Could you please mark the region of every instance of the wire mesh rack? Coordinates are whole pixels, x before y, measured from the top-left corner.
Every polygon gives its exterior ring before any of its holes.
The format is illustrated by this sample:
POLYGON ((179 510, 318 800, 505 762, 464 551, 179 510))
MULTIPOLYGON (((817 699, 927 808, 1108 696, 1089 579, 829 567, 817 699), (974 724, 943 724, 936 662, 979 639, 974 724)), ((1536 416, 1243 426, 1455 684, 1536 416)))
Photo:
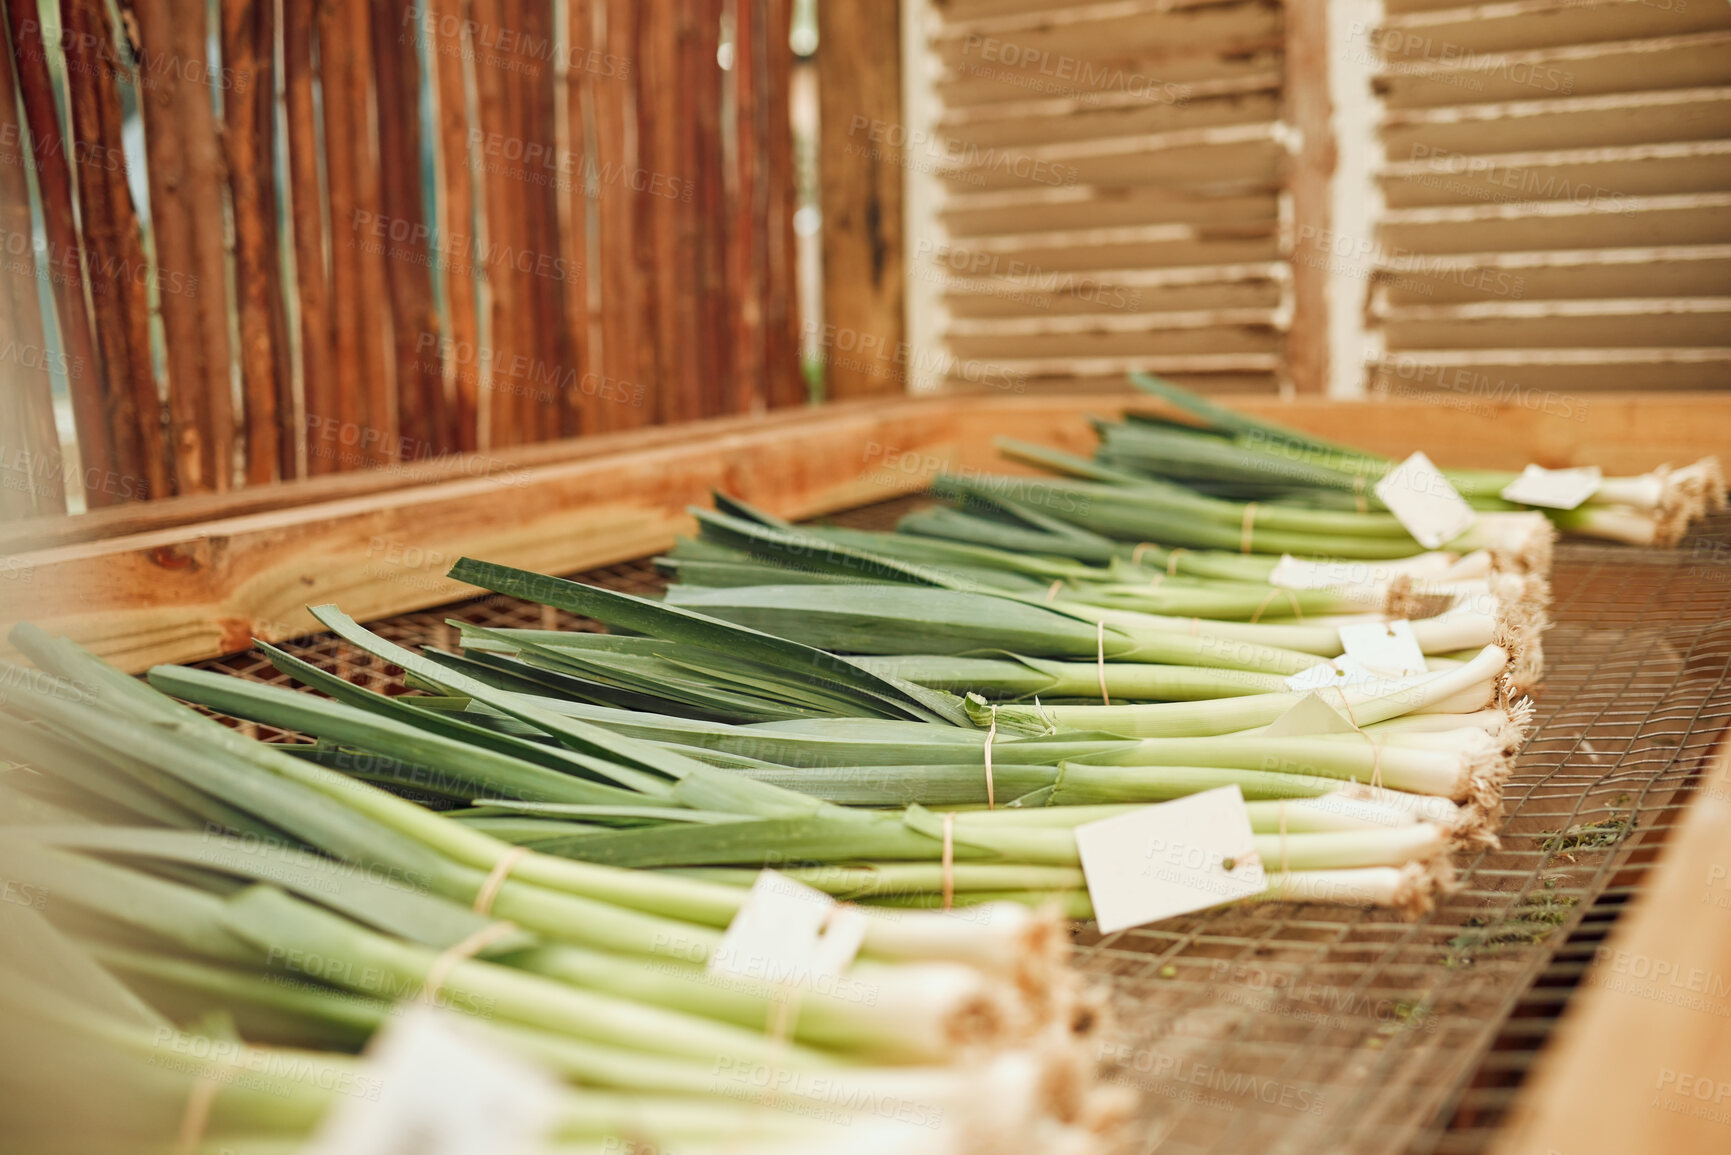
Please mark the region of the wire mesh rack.
MULTIPOLYGON (((1460 857, 1460 888, 1415 922, 1387 912, 1316 904, 1268 904, 1220 909, 1101 937, 1090 923, 1074 931, 1077 962, 1109 985, 1116 1023, 1099 1048, 1110 1079, 1138 1092, 1141 1110, 1133 1148, 1140 1152, 1390 1153, 1465 1155, 1488 1150, 1527 1073, 1622 909, 1636 895, 1731 715, 1731 519, 1719 516, 1674 552, 1572 544, 1559 546, 1553 574, 1554 605, 1534 728, 1507 786, 1500 848, 1460 857)), ((582 618, 511 598, 489 596, 374 623, 373 629, 402 644, 454 646, 453 619, 496 627, 599 628, 582 618)), ((283 643, 286 649, 359 684, 390 693, 406 691, 401 672, 326 634, 283 643)), ((637 593, 656 593, 665 583, 646 560, 584 573, 584 581, 637 593)), ((261 681, 288 681, 257 655, 243 653, 202 664, 261 681)), ((884 528, 909 507, 906 499, 853 511, 832 520, 862 528, 884 528)))

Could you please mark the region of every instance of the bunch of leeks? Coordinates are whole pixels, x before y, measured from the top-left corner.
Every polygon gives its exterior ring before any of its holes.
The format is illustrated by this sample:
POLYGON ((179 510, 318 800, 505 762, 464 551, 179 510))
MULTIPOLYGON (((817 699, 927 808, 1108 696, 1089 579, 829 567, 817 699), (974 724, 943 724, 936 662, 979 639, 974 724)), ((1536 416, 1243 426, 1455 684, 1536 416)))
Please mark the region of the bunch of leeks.
MULTIPOLYGON (((1333 509, 1382 509, 1373 486, 1395 463, 1370 452, 1322 440, 1278 423, 1248 417, 1150 374, 1132 373, 1136 387, 1172 403, 1199 425, 1135 415, 1122 422, 1098 422, 1101 443, 1097 456, 1100 466, 1140 478, 1175 482, 1200 493, 1333 509)), ((1725 479, 1718 458, 1708 457, 1676 469, 1666 466, 1636 477, 1601 477, 1596 489, 1576 509, 1540 509, 1564 533, 1640 545, 1674 546, 1697 518, 1726 507, 1725 479)), ((1493 470, 1444 469, 1453 486, 1478 510, 1502 511, 1526 508, 1500 496, 1520 474, 1493 470)))
MULTIPOLYGON (((116 1021, 103 1007, 61 1003, 21 983, 3 983, 7 998, 37 1007, 41 1031, 105 1042, 137 1111, 104 1121, 171 1145, 176 1108, 210 1072, 194 1062, 159 1070, 194 1021, 224 1015, 239 1025, 243 1063, 273 1047, 352 1051, 403 1003, 423 996, 484 1025, 498 1044, 553 1069, 581 1091, 563 1101, 556 1134, 574 1149, 620 1137, 697 1150, 856 1150, 854 1135, 901 1133, 909 1151, 1013 1150, 1024 1127, 1065 1150, 1095 1151, 1118 1115, 1117 1099, 1094 1085, 1080 1043, 1098 1019, 1091 996, 1064 964, 1054 916, 1011 902, 957 915, 863 911, 861 958, 836 974, 713 974, 705 968, 748 890, 664 871, 630 870, 533 851, 223 725, 27 626, 12 638, 43 672, 8 671, 0 750, 25 769, 7 771, 0 870, 16 884, 53 897, 47 919, 131 992, 126 1001, 159 1017, 116 1021), (1010 1132, 969 1104, 1023 1103, 1010 1132), (767 1072, 777 1091, 766 1103, 757 1079, 767 1072), (163 1006, 184 1016, 164 1026, 163 1006)), ((492 789, 579 798, 608 818, 680 814, 683 829, 718 814, 745 823, 835 812, 875 826, 884 816, 832 806, 489 691, 454 674, 441 675, 539 729, 537 742, 390 708, 377 694, 378 713, 222 676, 161 669, 155 677, 228 708, 322 713, 346 735, 393 751, 395 765, 463 777, 492 789)), ((217 1085, 201 1133, 210 1150, 301 1138, 328 1106, 350 1055, 297 1055, 324 1076, 257 1095, 217 1085)), ((0 1078, 21 1086, 42 1073, 7 1069, 0 1078)), ((404 664, 428 673, 432 664, 403 651, 404 664)))

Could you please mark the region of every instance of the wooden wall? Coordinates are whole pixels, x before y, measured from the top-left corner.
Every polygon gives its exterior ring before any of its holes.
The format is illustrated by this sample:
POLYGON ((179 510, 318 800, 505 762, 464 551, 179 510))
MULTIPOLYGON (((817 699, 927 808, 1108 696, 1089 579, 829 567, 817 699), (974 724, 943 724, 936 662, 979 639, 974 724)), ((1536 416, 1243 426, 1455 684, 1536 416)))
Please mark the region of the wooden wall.
MULTIPOLYGON (((212 28, 205 0, 121 0, 116 22, 106 0, 2 0, 8 50, 0 64, 0 212, 7 267, 0 281, 0 347, 42 348, 41 308, 60 331, 87 505, 196 494, 801 402, 792 223, 794 192, 788 110, 790 0, 222 0, 212 28), (32 252, 26 173, 38 187, 47 252, 32 252), (142 119, 142 152, 124 134, 132 107, 142 119), (717 63, 724 25, 733 29, 730 68, 717 63)), ((49 367, 9 352, 0 412, 1 517, 57 513, 61 472, 48 404, 49 367)))

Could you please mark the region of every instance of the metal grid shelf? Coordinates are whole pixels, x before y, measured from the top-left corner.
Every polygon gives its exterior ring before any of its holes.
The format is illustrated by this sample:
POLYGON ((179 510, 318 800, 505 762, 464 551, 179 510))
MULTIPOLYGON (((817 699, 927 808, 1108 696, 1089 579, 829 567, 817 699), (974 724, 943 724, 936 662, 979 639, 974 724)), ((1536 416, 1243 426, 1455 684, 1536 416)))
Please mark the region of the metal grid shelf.
MULTIPOLYGON (((1460 860, 1460 888, 1420 921, 1320 904, 1265 904, 1214 911, 1102 937, 1089 925, 1076 931, 1078 963, 1108 981, 1116 1011, 1114 1034, 1101 1048, 1114 1080, 1139 1091, 1143 1107, 1134 1149, 1142 1152, 1393 1153, 1465 1155, 1486 1150, 1529 1069, 1618 914, 1644 886, 1646 873, 1731 716, 1731 517, 1719 517, 1677 551, 1640 551, 1569 543, 1559 547, 1553 576, 1555 625, 1545 638, 1547 666, 1533 731, 1507 787, 1501 848, 1460 860)), ((374 624, 383 635, 408 644, 453 644, 449 617, 495 626, 594 627, 573 616, 496 595, 374 624)), ((366 686, 400 693, 402 672, 320 634, 284 647, 366 686)), ((585 580, 633 592, 654 592, 664 584, 647 562, 584 573, 585 580)), ((286 681, 256 655, 237 655, 204 664, 257 680, 286 681)), ((885 527, 909 506, 900 500, 851 512, 834 520, 859 527, 885 527)))

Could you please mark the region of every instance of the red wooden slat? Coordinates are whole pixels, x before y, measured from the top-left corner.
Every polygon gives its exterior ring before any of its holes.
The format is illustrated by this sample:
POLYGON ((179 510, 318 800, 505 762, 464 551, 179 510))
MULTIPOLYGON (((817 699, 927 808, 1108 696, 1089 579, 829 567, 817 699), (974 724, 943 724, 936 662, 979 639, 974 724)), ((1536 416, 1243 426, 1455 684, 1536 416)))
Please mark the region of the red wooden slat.
POLYGON ((246 455, 245 479, 248 485, 264 484, 295 474, 293 443, 280 437, 292 419, 292 408, 284 409, 285 364, 284 350, 279 347, 284 324, 275 217, 274 157, 275 5, 244 0, 222 0, 222 58, 235 80, 224 92, 224 137, 235 227, 235 267, 246 455))
POLYGON ((468 57, 474 45, 463 34, 468 12, 463 0, 429 0, 428 9, 436 67, 439 139, 441 144, 440 209, 437 263, 441 271, 448 301, 450 338, 440 351, 444 370, 454 386, 454 429, 457 448, 466 452, 478 448, 481 365, 478 347, 478 321, 473 260, 475 193, 472 185, 467 86, 468 57))
POLYGON ((793 220, 797 204, 797 187, 791 123, 791 88, 793 56, 790 44, 792 0, 756 0, 766 8, 764 22, 767 59, 767 202, 764 221, 767 246, 767 271, 763 291, 765 322, 767 393, 771 407, 806 403, 808 391, 800 367, 800 322, 797 294, 797 254, 793 220))
POLYGON ((601 317, 602 346, 599 389, 608 402, 600 408, 603 429, 632 428, 652 420, 653 365, 649 305, 650 280, 638 259, 642 203, 615 175, 638 168, 639 135, 636 129, 636 77, 642 62, 635 58, 639 14, 636 0, 597 0, 594 21, 596 51, 602 54, 601 73, 594 83, 596 132, 592 175, 598 221, 599 288, 596 305, 601 317))
POLYGON ((587 175, 595 101, 596 71, 601 62, 589 56, 593 42, 594 0, 566 0, 566 134, 559 147, 558 188, 566 213, 562 223, 563 249, 571 275, 563 282, 572 362, 561 375, 570 425, 565 434, 598 432, 602 427, 601 409, 606 403, 597 390, 593 336, 594 320, 589 290, 592 272, 589 231, 592 204, 587 194, 587 175))
POLYGON ((336 368, 329 308, 331 275, 327 267, 321 200, 320 159, 315 108, 314 19, 309 4, 287 4, 283 10, 284 97, 288 142, 289 217, 295 257, 303 405, 305 414, 308 474, 318 475, 341 470, 336 423, 340 417, 339 392, 341 385, 336 368))
POLYGON ((478 162, 482 176, 482 263, 491 301, 486 340, 488 435, 484 448, 502 448, 523 443, 527 439, 521 427, 519 398, 509 374, 519 353, 518 329, 525 304, 519 301, 518 279, 509 255, 519 250, 520 183, 511 179, 501 153, 512 132, 508 103, 510 87, 496 47, 487 47, 489 39, 496 45, 502 18, 500 0, 473 0, 472 12, 476 33, 474 77, 480 133, 478 162))
MULTIPOLYGON (((93 336, 86 303, 82 263, 74 258, 79 250, 67 153, 55 105, 46 49, 33 0, 0 0, 6 14, 35 170, 52 275, 46 278, 56 308, 82 469, 80 481, 89 507, 116 504, 115 486, 102 484, 104 478, 116 475, 116 451, 105 408, 106 379, 93 336)), ((136 426, 119 431, 121 437, 136 438, 136 426)))
POLYGON ((481 363, 474 283, 474 189, 469 152, 469 96, 467 92, 467 62, 474 46, 463 34, 468 12, 462 0, 428 0, 431 44, 438 83, 438 136, 440 140, 440 210, 438 258, 450 310, 450 339, 440 351, 444 370, 454 385, 454 419, 457 448, 471 453, 478 445, 481 392, 481 363))
MULTIPOLYGON (((114 450, 113 476, 97 479, 93 505, 169 496, 171 473, 163 425, 164 413, 150 357, 147 287, 150 275, 129 186, 122 142, 122 110, 118 87, 118 58, 107 8, 100 0, 65 0, 61 8, 68 75, 84 78, 69 87, 83 258, 88 269, 94 332, 102 355, 101 399, 114 450)), ((49 253, 55 268, 77 264, 80 253, 67 250, 49 253)))
POLYGON ((443 377, 437 353, 441 334, 433 303, 430 252, 431 231, 425 220, 421 186, 421 82, 417 29, 403 21, 405 8, 399 0, 371 0, 372 43, 377 111, 381 204, 389 223, 385 268, 392 314, 392 342, 398 391, 397 410, 402 456, 417 458, 445 453, 455 448, 446 408, 443 377))
POLYGON ((53 411, 51 361, 44 331, 41 296, 34 252, 31 246, 14 244, 11 239, 32 237, 27 168, 26 134, 18 116, 17 88, 10 54, 0 42, 0 231, 6 241, 0 271, 0 374, 10 383, 0 394, 0 517, 27 517, 63 513, 66 507, 65 481, 53 411))
POLYGON ((375 146, 377 119, 369 114, 374 96, 372 80, 373 63, 371 22, 366 4, 350 0, 341 5, 350 50, 344 54, 345 71, 342 97, 347 107, 349 130, 344 139, 354 153, 356 231, 367 235, 367 243, 360 245, 358 294, 363 426, 362 446, 368 465, 397 460, 401 449, 396 393, 396 368, 391 354, 392 302, 386 287, 387 254, 399 252, 410 261, 415 245, 408 223, 388 217, 383 210, 381 157, 375 146), (383 235, 377 226, 368 227, 368 222, 384 222, 383 235))

